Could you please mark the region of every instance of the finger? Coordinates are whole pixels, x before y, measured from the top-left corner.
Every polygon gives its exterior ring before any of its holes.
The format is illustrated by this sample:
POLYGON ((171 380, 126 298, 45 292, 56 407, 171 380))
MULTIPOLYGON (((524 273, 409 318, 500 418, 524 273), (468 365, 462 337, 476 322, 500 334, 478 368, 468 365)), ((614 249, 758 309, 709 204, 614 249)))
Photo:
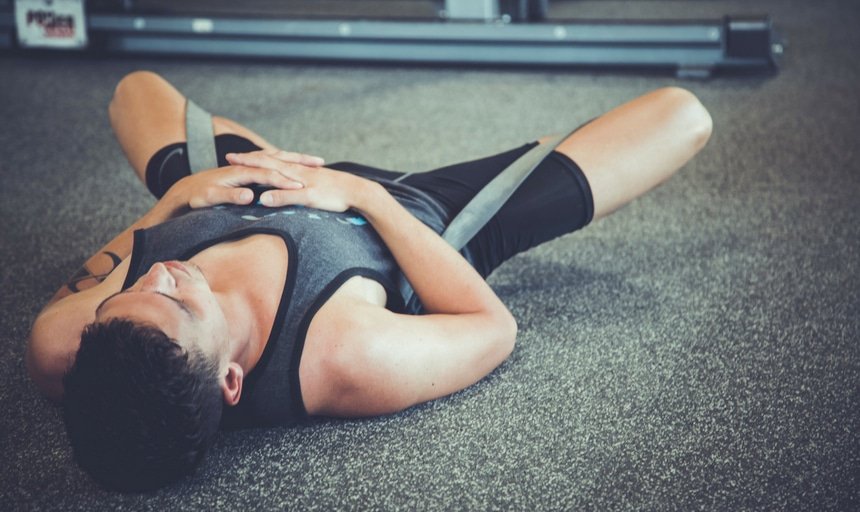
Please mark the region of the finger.
POLYGON ((232 154, 231 159, 229 161, 235 165, 241 165, 251 167, 256 167, 277 170, 284 170, 289 164, 261 151, 256 151, 258 152, 236 154, 232 154))
POLYGON ((273 150, 273 152, 269 155, 286 163, 295 163, 312 167, 321 167, 326 162, 320 157, 294 152, 289 152, 282 150, 273 150))
POLYGON ((231 164, 242 164, 247 165, 268 166, 263 162, 269 162, 274 164, 277 161, 290 164, 298 164, 310 167, 320 167, 326 162, 323 158, 315 156, 275 149, 269 150, 246 153, 227 153, 226 158, 231 164), (269 157, 270 159, 261 157, 269 157))
POLYGON ((194 197, 189 201, 190 208, 202 208, 226 203, 243 205, 248 204, 253 200, 254 193, 249 188, 241 188, 217 186, 210 186, 205 189, 202 194, 194 197))
POLYGON ((293 176, 293 171, 284 171, 262 168, 240 166, 236 168, 237 174, 233 185, 237 186, 252 183, 260 184, 282 189, 299 189, 305 186, 299 176, 293 176))
POLYGON ((230 198, 232 203, 242 205, 249 204, 253 200, 254 194, 252 190, 247 188, 232 188, 228 189, 230 198))
MULTIPOLYGON (((253 162, 259 162, 259 159, 254 159, 251 155, 253 153, 229 153, 224 156, 228 162, 234 165, 240 165, 251 166, 253 162)), ((258 167, 260 165, 253 165, 258 167)))
POLYGON ((265 206, 276 207, 290 205, 307 205, 308 199, 306 189, 296 190, 288 190, 278 189, 264 192, 260 197, 260 203, 265 206))
POLYGON ((234 165, 251 165, 252 160, 253 159, 249 158, 250 153, 229 153, 224 156, 228 162, 234 165))

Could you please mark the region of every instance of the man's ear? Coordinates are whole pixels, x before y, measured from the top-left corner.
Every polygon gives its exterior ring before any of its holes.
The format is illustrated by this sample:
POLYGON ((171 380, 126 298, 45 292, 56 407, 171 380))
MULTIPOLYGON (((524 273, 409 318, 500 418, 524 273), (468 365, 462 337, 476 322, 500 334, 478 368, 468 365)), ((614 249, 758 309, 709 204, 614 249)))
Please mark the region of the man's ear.
POLYGON ((227 372, 221 383, 221 387, 225 404, 229 406, 235 406, 239 402, 241 394, 244 375, 243 370, 240 365, 231 361, 228 365, 227 372))

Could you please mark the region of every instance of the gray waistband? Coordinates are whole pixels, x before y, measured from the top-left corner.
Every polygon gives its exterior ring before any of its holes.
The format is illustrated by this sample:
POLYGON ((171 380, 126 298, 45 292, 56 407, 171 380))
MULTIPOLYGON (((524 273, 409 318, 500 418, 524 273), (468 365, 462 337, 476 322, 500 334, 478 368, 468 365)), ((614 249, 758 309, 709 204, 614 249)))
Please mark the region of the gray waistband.
POLYGON ((212 116, 188 98, 186 105, 186 133, 189 163, 192 173, 214 168, 218 166, 214 137, 214 131, 212 123, 212 116))

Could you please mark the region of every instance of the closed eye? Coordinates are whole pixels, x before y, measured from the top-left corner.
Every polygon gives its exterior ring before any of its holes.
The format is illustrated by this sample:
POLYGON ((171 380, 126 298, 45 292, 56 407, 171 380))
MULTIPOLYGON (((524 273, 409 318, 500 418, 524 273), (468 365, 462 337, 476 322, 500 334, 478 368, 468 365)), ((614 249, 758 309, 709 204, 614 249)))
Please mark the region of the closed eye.
MULTIPOLYGON (((165 297, 173 302, 187 315, 192 318, 195 318, 196 316, 186 303, 162 292, 151 292, 164 297, 165 297)), ((134 292, 131 290, 126 290, 118 292, 112 294, 106 298, 99 304, 95 310, 95 315, 98 316, 103 306, 110 300, 119 295, 134 292)), ((139 293, 147 293, 145 292, 136 292, 139 293)))

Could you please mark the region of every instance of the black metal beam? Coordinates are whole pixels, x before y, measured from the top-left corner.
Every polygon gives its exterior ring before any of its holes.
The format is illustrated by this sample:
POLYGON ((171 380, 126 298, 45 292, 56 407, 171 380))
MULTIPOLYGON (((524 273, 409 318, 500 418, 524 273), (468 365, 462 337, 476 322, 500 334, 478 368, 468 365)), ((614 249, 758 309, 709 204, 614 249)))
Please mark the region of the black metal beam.
MULTIPOLYGON (((768 71, 776 68, 781 46, 773 32, 770 19, 766 16, 709 20, 668 21, 601 20, 536 23, 430 22, 394 21, 257 19, 221 17, 217 18, 91 13, 88 17, 88 34, 93 48, 123 53, 258 57, 262 58, 365 61, 373 62, 476 63, 534 66, 642 67, 674 69, 680 76, 706 77, 716 70, 738 69, 768 71)), ((0 14, 0 44, 4 31, 4 16, 0 14)), ((15 22, 8 16, 6 29, 15 22)))
POLYGON ((14 39, 16 35, 14 16, 12 12, 7 13, 5 12, 0 12, 0 49, 8 49, 14 47, 14 39))

